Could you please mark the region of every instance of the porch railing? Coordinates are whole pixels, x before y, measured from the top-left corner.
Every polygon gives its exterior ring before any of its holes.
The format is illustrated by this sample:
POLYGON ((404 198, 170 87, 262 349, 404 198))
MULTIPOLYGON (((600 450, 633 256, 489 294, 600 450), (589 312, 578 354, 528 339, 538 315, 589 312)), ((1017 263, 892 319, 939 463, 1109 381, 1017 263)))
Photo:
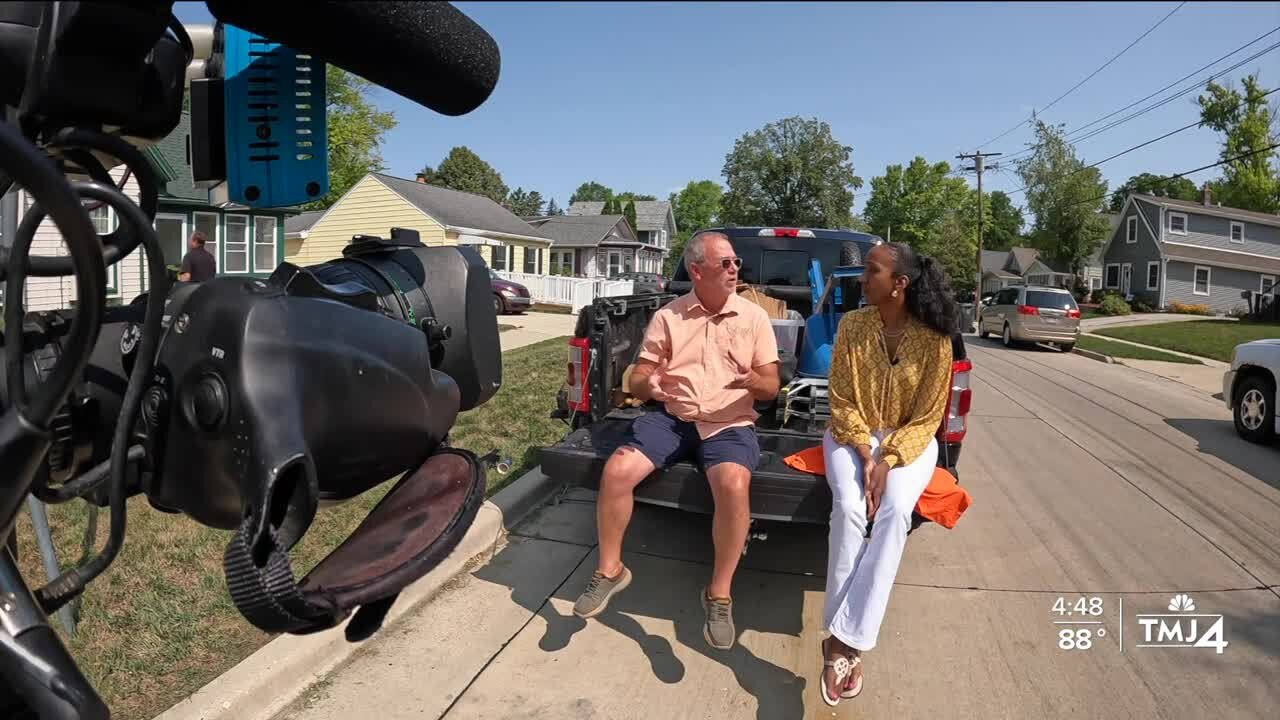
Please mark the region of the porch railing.
POLYGON ((634 282, 630 280, 589 279, 500 271, 495 271, 500 277, 525 286, 535 302, 570 306, 575 314, 597 298, 629 295, 633 293, 634 282))

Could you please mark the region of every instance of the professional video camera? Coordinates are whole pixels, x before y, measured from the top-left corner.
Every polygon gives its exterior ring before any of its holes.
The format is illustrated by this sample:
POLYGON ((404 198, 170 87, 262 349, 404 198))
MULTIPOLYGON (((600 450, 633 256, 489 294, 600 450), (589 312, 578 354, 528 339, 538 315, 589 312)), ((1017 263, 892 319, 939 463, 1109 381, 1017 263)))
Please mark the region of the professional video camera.
POLYGON ((126 498, 143 493, 153 506, 232 533, 224 559, 229 592, 243 616, 264 631, 302 634, 330 629, 346 620, 349 639, 365 638, 377 630, 398 593, 449 554, 471 524, 483 498, 485 461, 447 442, 457 414, 486 402, 501 385, 501 357, 487 270, 481 257, 468 248, 427 248, 413 231, 391 227, 388 237, 356 237, 340 258, 307 268, 284 263, 268 278, 224 277, 172 286, 154 228, 159 186, 141 149, 167 136, 179 123, 185 85, 192 85, 193 146, 203 150, 200 181, 223 181, 230 201, 251 207, 287 206, 322 194, 328 182, 322 133, 312 134, 295 154, 288 133, 324 109, 285 98, 287 82, 310 83, 312 103, 323 98, 323 62, 332 63, 444 114, 464 115, 485 101, 496 84, 499 61, 493 38, 448 4, 416 2, 261 4, 210 1, 217 28, 195 41, 172 14, 172 3, 0 3, 0 93, 8 120, 0 124, 0 195, 20 187, 33 201, 14 232, 0 243, 0 279, 5 283, 4 380, 0 387, 0 530, 10 545, 0 553, 0 718, 106 718, 110 714, 48 624, 47 616, 77 596, 112 563, 125 537, 126 498), (50 504, 81 498, 110 509, 110 537, 102 553, 31 593, 12 554, 16 516, 29 493, 50 504), (348 500, 401 473, 401 478, 350 537, 299 581, 287 557, 323 505, 348 500), (106 307, 107 269, 143 247, 150 290, 122 307, 106 307), (76 309, 23 314, 28 277, 74 277, 76 309), (48 217, 69 251, 65 256, 31 256, 35 232, 48 217), (114 210, 119 229, 99 237, 87 212, 104 204, 114 210), (140 188, 137 204, 124 194, 109 170, 123 166, 140 188))

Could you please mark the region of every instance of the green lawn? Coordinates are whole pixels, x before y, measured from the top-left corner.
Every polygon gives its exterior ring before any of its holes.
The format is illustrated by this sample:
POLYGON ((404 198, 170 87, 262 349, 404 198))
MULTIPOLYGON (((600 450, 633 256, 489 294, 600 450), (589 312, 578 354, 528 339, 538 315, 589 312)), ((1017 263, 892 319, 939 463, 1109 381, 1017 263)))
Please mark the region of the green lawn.
POLYGON ((1152 360, 1189 364, 1202 364, 1196 360, 1155 350, 1150 350, 1110 340, 1088 336, 1081 336, 1076 347, 1086 350, 1107 355, 1116 358, 1129 359, 1152 360))
MULTIPOLYGON (((206 528, 186 518, 154 511, 142 496, 130 500, 127 539, 114 564, 85 591, 77 633, 68 644, 77 662, 120 720, 148 720, 209 682, 273 638, 257 630, 239 615, 227 594, 221 558, 230 533, 206 528)), ((537 464, 536 449, 561 439, 568 429, 562 422, 548 418, 563 379, 567 338, 558 338, 504 353, 503 388, 486 404, 460 416, 450 442, 482 456, 495 448, 513 460, 513 470, 505 477, 489 471, 488 492, 492 494, 537 464)), ((293 555, 295 572, 300 577, 349 534, 391 486, 386 483, 343 505, 321 511, 293 555)), ((50 522, 64 568, 77 561, 88 514, 86 504, 79 501, 49 508, 50 522)), ((19 563, 32 588, 46 583, 27 512, 19 519, 19 563)), ((100 548, 108 533, 107 512, 99 512, 97 537, 100 548)))
POLYGON ((1098 329, 1096 333, 1126 340, 1229 362, 1234 348, 1238 344, 1264 338, 1280 338, 1280 324, 1249 323, 1214 320, 1191 321, 1139 326, 1098 329))

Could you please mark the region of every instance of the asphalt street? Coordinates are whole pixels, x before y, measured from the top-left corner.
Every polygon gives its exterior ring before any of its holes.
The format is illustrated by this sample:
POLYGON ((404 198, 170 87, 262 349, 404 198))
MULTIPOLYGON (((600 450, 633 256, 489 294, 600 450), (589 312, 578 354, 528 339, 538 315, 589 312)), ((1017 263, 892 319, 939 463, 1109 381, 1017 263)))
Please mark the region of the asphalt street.
POLYGON ((1280 447, 1253 446, 1235 436, 1227 409, 1211 395, 1149 373, 1043 349, 1012 350, 969 337, 976 395, 959 471, 976 502, 953 531, 927 524, 910 538, 877 649, 866 654, 866 689, 860 697, 829 709, 819 698, 821 614, 826 540, 825 527, 770 525, 757 528, 768 537, 752 541, 734 586, 739 644, 729 652, 714 651, 703 642, 698 594, 710 571, 709 518, 639 505, 626 547, 636 581, 600 618, 582 622, 570 610, 595 564, 593 494, 573 490, 517 527, 497 554, 374 640, 286 711, 280 720, 335 720, 339 718, 940 718, 1255 718, 1274 715, 1280 695, 1280 447), (1225 647, 1179 647, 1172 630, 1207 637, 1218 615, 1225 647), (1063 631, 1074 641, 1088 632, 1088 649, 1063 649, 1063 631), (1099 614, 1053 612, 1060 597, 1062 609, 1100 608, 1099 614))

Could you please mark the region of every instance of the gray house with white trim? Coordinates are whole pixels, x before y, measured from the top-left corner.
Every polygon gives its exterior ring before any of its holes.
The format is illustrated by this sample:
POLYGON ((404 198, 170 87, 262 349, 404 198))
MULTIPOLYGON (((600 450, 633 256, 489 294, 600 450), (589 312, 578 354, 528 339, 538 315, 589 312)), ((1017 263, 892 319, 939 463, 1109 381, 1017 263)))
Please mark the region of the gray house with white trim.
POLYGON ((1280 216, 1214 205, 1207 188, 1202 203, 1131 193, 1120 214, 1121 219, 1104 250, 1104 288, 1118 291, 1121 295, 1162 309, 1174 302, 1209 306, 1214 313, 1223 314, 1248 305, 1241 295, 1246 291, 1269 292, 1280 277, 1280 216))
MULTIPOLYGON (((631 269, 637 272, 662 273, 665 259, 678 231, 672 206, 669 201, 645 201, 635 200, 636 218, 635 237, 648 249, 637 256, 635 266, 631 269)), ((577 201, 570 204, 566 212, 566 216, 601 216, 605 203, 598 201, 577 201)))

